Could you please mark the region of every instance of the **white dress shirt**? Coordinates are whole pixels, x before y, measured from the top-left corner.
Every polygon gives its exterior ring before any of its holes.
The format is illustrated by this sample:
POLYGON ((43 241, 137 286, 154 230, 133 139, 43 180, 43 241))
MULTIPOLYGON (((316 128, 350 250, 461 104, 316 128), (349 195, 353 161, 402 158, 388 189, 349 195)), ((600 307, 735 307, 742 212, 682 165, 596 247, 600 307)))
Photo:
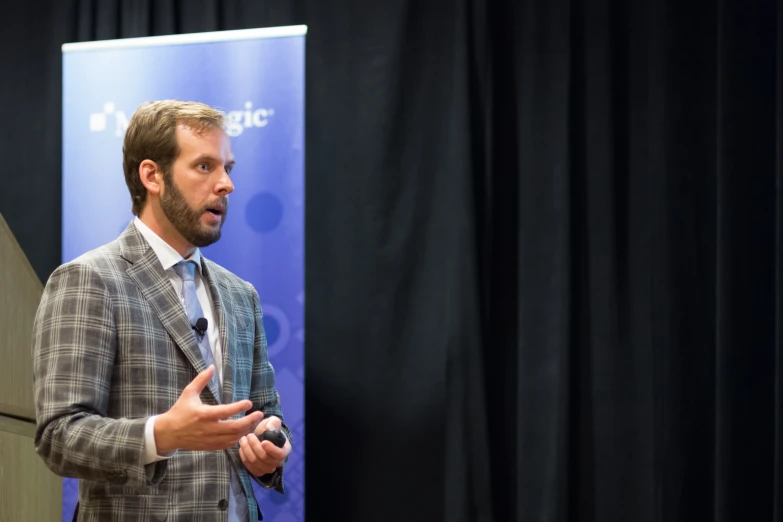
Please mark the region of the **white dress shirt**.
MULTIPOLYGON (((210 291, 201 274, 200 251, 198 247, 188 259, 197 263, 194 278, 197 295, 204 317, 208 322, 207 334, 213 354, 219 381, 223 383, 222 347, 215 317, 214 305, 210 291)), ((156 254, 184 309, 185 305, 182 280, 173 269, 174 265, 183 260, 181 255, 155 233, 136 216, 133 223, 156 254)), ((241 484, 236 475, 232 465, 229 465, 231 478, 230 483, 231 502, 229 504, 229 522, 247 522, 249 518, 247 502, 241 484)), ((157 414, 149 418, 145 426, 145 439, 144 444, 145 452, 144 465, 170 458, 177 450, 160 456, 157 451, 154 435, 154 424, 157 414)))

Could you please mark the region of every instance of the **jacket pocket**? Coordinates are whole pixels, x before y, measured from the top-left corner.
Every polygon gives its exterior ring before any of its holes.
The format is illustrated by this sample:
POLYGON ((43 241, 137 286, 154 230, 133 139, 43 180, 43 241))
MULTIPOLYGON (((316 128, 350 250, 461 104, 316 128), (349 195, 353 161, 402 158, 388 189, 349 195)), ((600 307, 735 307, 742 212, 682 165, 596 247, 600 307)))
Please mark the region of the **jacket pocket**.
POLYGON ((80 502, 79 515, 79 521, 90 521, 115 520, 126 521, 144 521, 161 522, 168 519, 169 501, 168 497, 159 495, 117 495, 95 496, 80 502))

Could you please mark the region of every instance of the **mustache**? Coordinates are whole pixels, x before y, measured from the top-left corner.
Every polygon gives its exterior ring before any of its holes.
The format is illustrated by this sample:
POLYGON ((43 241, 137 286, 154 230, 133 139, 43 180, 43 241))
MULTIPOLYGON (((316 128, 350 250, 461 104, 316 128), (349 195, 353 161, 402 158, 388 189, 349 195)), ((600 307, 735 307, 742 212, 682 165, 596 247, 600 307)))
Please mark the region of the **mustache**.
POLYGON ((220 210, 224 212, 228 210, 229 205, 229 201, 227 196, 218 199, 203 206, 202 211, 206 211, 208 209, 213 209, 220 210))

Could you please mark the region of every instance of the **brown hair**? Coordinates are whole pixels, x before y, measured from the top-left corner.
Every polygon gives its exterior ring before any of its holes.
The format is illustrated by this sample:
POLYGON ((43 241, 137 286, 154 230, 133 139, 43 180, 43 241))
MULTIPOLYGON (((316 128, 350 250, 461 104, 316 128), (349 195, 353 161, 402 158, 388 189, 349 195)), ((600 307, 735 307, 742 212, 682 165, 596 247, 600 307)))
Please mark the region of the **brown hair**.
POLYGON ((186 102, 175 100, 163 100, 141 104, 131 118, 124 138, 123 149, 123 166, 125 178, 132 200, 132 213, 138 216, 146 201, 147 191, 139 178, 139 167, 141 162, 148 159, 154 161, 162 171, 166 181, 171 180, 171 167, 180 152, 176 135, 176 126, 182 124, 197 132, 202 132, 212 128, 222 128, 224 123, 224 114, 205 104, 197 102, 186 102))

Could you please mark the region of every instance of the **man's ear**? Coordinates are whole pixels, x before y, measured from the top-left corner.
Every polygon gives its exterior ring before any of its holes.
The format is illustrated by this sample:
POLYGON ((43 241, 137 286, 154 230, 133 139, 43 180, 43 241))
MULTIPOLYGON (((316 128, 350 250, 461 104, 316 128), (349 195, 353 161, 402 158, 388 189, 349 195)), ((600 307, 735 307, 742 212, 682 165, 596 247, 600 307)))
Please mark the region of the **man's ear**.
POLYGON ((145 159, 139 164, 139 175, 142 183, 149 193, 160 196, 162 187, 162 175, 160 170, 155 162, 151 160, 145 159))

